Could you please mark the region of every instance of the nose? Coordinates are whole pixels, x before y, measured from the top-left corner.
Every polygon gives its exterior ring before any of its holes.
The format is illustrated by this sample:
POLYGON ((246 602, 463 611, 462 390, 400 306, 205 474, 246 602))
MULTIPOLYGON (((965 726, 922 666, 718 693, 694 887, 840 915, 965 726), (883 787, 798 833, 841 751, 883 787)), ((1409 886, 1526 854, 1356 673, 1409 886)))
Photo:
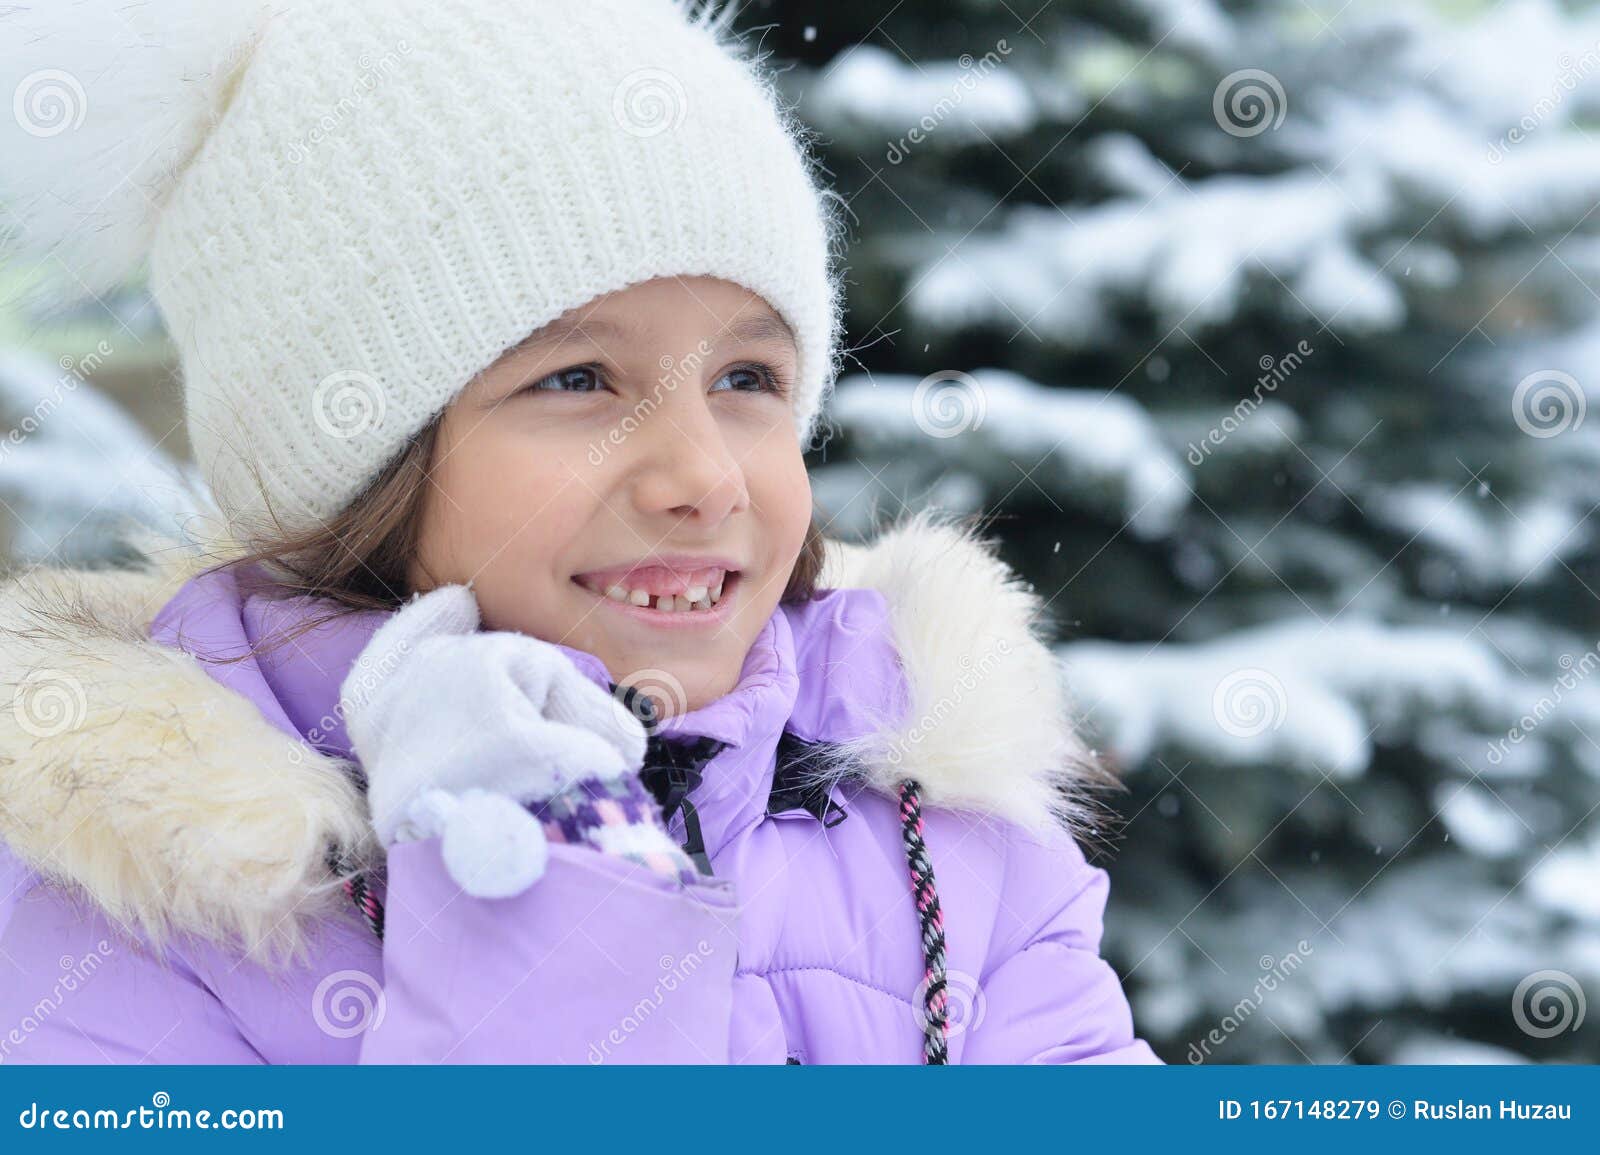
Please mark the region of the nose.
POLYGON ((725 433, 704 397, 680 389, 679 403, 664 404, 635 430, 634 436, 645 439, 635 484, 635 501, 643 513, 666 513, 679 520, 691 519, 707 526, 718 526, 728 517, 749 507, 750 501, 742 464, 732 451, 725 433))

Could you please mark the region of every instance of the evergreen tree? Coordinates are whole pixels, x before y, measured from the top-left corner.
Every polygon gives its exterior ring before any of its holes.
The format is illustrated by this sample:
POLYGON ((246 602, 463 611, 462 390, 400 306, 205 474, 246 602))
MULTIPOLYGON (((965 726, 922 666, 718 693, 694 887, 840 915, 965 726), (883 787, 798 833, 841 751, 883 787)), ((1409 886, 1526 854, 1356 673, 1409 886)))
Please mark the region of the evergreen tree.
POLYGON ((971 0, 842 6, 782 0, 749 5, 741 24, 789 68, 782 80, 849 209, 849 318, 855 358, 814 456, 817 498, 841 536, 923 503, 981 512, 1062 627, 1062 656, 1090 731, 1126 778, 1106 945, 1133 995, 1138 1025, 1170 1061, 1440 1061, 1600 1059, 1600 1036, 1579 1024, 1584 993, 1600 991, 1600 584, 1593 514, 1600 497, 1600 425, 1583 419, 1600 347, 1600 140, 1587 131, 1600 104, 1600 15, 1539 0, 1465 6, 971 0))

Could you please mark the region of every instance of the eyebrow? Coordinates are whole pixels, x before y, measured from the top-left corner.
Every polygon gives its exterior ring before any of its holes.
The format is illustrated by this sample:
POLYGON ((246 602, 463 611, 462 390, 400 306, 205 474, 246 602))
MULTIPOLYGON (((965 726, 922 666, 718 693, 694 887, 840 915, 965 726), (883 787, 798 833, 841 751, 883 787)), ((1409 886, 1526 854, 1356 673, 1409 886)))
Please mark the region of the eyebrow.
MULTIPOLYGON (((518 353, 531 349, 558 345, 574 335, 587 338, 600 345, 606 340, 626 342, 640 339, 643 335, 639 326, 629 321, 613 321, 602 318, 580 318, 569 321, 554 322, 515 345, 508 352, 518 353)), ((713 345, 775 342, 795 345, 794 337, 787 324, 770 312, 746 316, 730 324, 713 338, 713 345)))

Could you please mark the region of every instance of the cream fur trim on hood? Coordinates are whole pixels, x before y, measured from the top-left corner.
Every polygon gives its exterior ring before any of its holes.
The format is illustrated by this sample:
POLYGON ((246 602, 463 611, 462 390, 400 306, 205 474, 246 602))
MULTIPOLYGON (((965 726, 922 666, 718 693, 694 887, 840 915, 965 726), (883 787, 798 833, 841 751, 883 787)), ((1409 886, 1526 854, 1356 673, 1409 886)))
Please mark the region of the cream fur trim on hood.
MULTIPOLYGON (((320 754, 276 729, 242 696, 214 681, 194 658, 148 638, 151 619, 189 577, 216 560, 181 547, 145 545, 148 567, 138 571, 36 570, 0 588, 0 675, 14 707, 0 711, 0 840, 40 875, 83 893, 114 919, 158 943, 174 932, 241 944, 249 952, 297 951, 314 920, 344 907, 340 881, 327 870, 330 852, 354 871, 381 860, 362 797, 340 760, 320 754)), ((850 766, 872 788, 893 796, 907 776, 922 782, 924 802, 1004 817, 1034 830, 1061 823, 1082 834, 1092 829, 1092 793, 1110 782, 1075 730, 1064 684, 1044 634, 1038 599, 973 531, 922 513, 861 546, 829 541, 820 587, 878 589, 890 606, 894 639, 911 686, 912 708, 904 724, 842 747, 838 767, 850 766)))

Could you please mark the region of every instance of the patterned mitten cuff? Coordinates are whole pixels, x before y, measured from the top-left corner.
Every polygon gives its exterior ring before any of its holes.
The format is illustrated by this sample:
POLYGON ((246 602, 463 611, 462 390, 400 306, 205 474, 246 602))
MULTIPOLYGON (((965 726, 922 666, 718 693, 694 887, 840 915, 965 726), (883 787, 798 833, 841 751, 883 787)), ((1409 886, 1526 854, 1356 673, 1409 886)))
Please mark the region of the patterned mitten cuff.
POLYGON ((631 859, 686 884, 698 881, 703 877, 687 854, 672 840, 661 820, 660 808, 635 773, 611 779, 592 777, 579 780, 549 799, 530 804, 534 815, 542 821, 548 841, 589 845, 603 852, 631 859))

